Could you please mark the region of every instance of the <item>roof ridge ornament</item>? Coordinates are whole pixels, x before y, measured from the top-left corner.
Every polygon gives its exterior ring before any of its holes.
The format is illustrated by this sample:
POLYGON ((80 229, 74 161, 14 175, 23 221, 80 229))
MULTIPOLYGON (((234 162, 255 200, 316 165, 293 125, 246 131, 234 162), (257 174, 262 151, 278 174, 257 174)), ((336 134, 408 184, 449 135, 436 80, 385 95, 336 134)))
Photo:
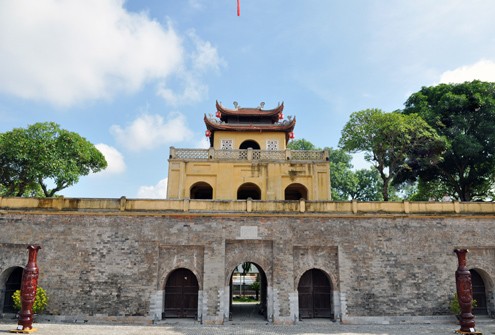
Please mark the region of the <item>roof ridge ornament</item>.
POLYGON ((234 101, 233 104, 235 108, 235 109, 239 109, 240 107, 237 101, 234 101))

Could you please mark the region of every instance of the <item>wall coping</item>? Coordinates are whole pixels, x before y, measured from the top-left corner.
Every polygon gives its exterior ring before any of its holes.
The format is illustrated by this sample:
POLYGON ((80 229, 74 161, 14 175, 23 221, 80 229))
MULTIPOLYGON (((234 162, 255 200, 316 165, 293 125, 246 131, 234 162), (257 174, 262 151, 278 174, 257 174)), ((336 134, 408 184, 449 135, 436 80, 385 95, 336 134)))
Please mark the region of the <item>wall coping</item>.
POLYGON ((206 214, 237 213, 241 215, 278 214, 290 215, 329 214, 359 215, 366 214, 397 215, 423 214, 428 215, 432 214, 487 215, 495 215, 495 202, 411 202, 407 201, 399 202, 373 202, 345 201, 307 201, 303 199, 294 201, 231 200, 205 200, 185 199, 181 200, 167 199, 129 199, 125 197, 117 198, 67 198, 63 197, 51 198, 28 198, 0 197, 0 213, 12 211, 32 211, 51 212, 55 211, 72 212, 135 213, 191 213, 206 214))

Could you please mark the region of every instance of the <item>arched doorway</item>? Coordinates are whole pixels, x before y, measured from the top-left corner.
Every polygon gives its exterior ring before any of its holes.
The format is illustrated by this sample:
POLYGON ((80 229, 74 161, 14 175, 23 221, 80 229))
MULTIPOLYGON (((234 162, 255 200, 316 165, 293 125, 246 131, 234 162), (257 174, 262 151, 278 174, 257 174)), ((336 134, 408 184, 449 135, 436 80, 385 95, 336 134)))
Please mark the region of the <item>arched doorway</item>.
POLYGON ((190 199, 213 199, 213 190, 211 186, 208 183, 204 182, 198 182, 194 184, 193 184, 190 189, 190 199))
POLYGON ((23 267, 15 267, 8 269, 4 272, 5 276, 8 276, 5 282, 5 286, 4 293, 5 291, 3 302, 3 307, 2 309, 3 313, 17 313, 17 310, 14 309, 12 295, 16 290, 20 290, 23 271, 23 267))
POLYGON ((475 299, 477 303, 473 310, 473 315, 486 315, 488 314, 486 294, 486 290, 484 281, 482 277, 478 271, 472 269, 470 270, 471 276, 473 295, 473 299, 475 299))
POLYGON ((230 290, 229 319, 237 321, 266 321, 267 317, 267 281, 266 274, 260 266, 252 262, 243 262, 234 268, 230 277, 230 290))
POLYGON ((332 311, 332 290, 330 281, 326 273, 318 269, 312 269, 305 272, 300 279, 298 286, 299 308, 299 318, 333 318, 332 311))
POLYGON ((243 142, 242 142, 239 148, 240 149, 246 149, 250 148, 255 150, 259 150, 260 149, 260 145, 255 141, 251 140, 247 140, 243 142))
POLYGON ((199 287, 197 279, 193 272, 185 268, 179 268, 170 273, 165 286, 165 303, 164 312, 161 318, 197 318, 198 302, 198 295, 199 287))
POLYGON ((259 187, 256 184, 252 183, 246 183, 241 185, 238 189, 237 194, 237 199, 240 200, 245 200, 249 198, 253 199, 254 200, 261 200, 261 191, 259 187))
POLYGON ((284 193, 285 193, 285 200, 293 200, 308 199, 308 195, 307 188, 303 185, 298 183, 294 183, 287 186, 284 193))

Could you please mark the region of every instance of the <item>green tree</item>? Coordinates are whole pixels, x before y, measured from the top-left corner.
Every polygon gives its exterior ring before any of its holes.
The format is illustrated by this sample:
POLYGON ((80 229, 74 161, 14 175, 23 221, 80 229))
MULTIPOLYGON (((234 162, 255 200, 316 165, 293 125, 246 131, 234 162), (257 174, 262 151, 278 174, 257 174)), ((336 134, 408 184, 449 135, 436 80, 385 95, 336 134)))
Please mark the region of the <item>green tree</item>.
POLYGON ((468 201, 492 197, 491 193, 494 186, 495 174, 495 83, 473 81, 460 84, 442 84, 430 87, 424 87, 418 92, 411 95, 405 104, 404 113, 408 115, 418 114, 443 137, 447 140, 447 149, 443 156, 443 161, 436 165, 419 171, 415 173, 425 182, 439 181, 446 186, 449 195, 462 201, 468 201))
POLYGON ((291 150, 320 150, 314 144, 309 141, 305 139, 299 139, 297 140, 292 140, 287 144, 287 148, 291 150))
POLYGON ((99 171, 107 167, 107 163, 102 153, 91 143, 76 133, 61 129, 57 124, 50 122, 33 124, 25 128, 16 128, 11 131, 0 134, 0 191, 3 196, 39 196, 52 197, 57 192, 78 182, 80 176, 99 171))
POLYGON ((434 180, 426 181, 423 179, 419 179, 417 183, 413 184, 415 187, 414 192, 411 193, 408 199, 412 201, 443 201, 446 196, 450 196, 449 190, 445 184, 438 180, 434 180))
POLYGON ((352 113, 349 120, 344 127, 339 144, 341 148, 352 153, 364 151, 366 160, 373 163, 374 167, 378 172, 382 181, 382 195, 384 201, 388 201, 390 197, 389 190, 396 176, 410 170, 414 167, 420 168, 426 165, 436 164, 440 159, 445 146, 444 140, 420 117, 414 114, 407 115, 396 112, 386 113, 378 109, 368 109, 352 113))
MULTIPOLYGON (((382 196, 380 192, 381 187, 381 183, 379 175, 376 170, 364 169, 354 171, 351 162, 352 156, 342 149, 324 148, 330 152, 329 153, 331 184, 331 192, 333 200, 352 200, 354 199, 362 201, 377 201, 382 200, 382 196)), ((300 139, 289 142, 287 148, 293 150, 321 150, 317 147, 313 143, 305 139, 300 139)))
POLYGON ((380 192, 381 188, 381 183, 379 175, 376 170, 368 169, 353 170, 353 165, 351 164, 352 156, 343 150, 330 148, 329 152, 332 200, 350 200, 354 199, 364 201, 378 201, 383 199, 380 192))

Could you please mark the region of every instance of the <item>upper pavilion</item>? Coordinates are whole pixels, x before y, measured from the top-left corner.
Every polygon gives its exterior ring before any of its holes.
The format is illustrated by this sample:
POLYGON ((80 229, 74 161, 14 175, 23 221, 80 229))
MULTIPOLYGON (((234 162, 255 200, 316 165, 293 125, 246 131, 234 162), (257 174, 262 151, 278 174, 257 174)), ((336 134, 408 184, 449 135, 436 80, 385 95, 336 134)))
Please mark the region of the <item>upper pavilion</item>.
POLYGON ((294 137, 295 117, 283 117, 284 103, 280 104, 274 109, 263 109, 264 103, 255 108, 242 108, 235 102, 234 109, 227 108, 217 101, 215 114, 204 115, 206 129, 205 134, 209 139, 210 149, 178 149, 171 147, 170 151, 167 199, 199 199, 240 200, 250 198, 256 200, 330 200, 330 178, 328 152, 324 150, 310 151, 287 150, 287 142, 294 137))
POLYGON ((235 103, 236 109, 229 109, 224 107, 217 100, 216 105, 216 111, 215 115, 217 119, 208 118, 205 113, 204 120, 207 130, 207 136, 210 135, 210 140, 213 147, 215 131, 261 132, 281 132, 285 134, 286 142, 290 139, 294 137, 293 132, 296 122, 296 118, 291 118, 287 121, 284 121, 283 109, 285 104, 279 104, 276 108, 268 110, 261 109, 265 103, 261 103, 259 107, 255 108, 241 108, 235 103))

